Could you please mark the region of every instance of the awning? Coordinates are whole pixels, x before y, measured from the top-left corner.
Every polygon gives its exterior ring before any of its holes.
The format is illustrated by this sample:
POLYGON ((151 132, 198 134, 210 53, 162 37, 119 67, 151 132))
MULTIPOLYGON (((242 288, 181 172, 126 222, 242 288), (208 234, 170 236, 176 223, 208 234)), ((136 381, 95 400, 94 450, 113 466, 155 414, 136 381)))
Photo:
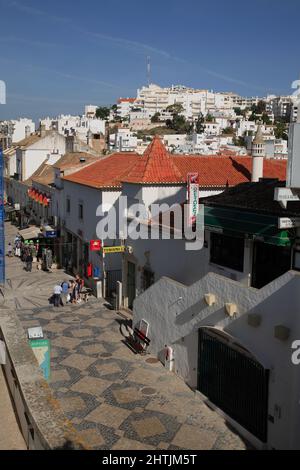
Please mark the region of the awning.
POLYGON ((51 226, 47 225, 46 225, 42 227, 42 233, 44 238, 57 238, 58 234, 57 229, 51 226))
POLYGON ((25 241, 39 238, 41 234, 40 229, 41 228, 35 227, 30 227, 30 228, 19 231, 19 234, 23 239, 25 241))
POLYGON ((282 230, 278 229, 278 216, 268 215, 244 211, 232 208, 205 206, 205 228, 208 230, 215 231, 233 236, 252 239, 279 246, 291 246, 292 243, 295 236, 293 229, 289 230, 282 230))

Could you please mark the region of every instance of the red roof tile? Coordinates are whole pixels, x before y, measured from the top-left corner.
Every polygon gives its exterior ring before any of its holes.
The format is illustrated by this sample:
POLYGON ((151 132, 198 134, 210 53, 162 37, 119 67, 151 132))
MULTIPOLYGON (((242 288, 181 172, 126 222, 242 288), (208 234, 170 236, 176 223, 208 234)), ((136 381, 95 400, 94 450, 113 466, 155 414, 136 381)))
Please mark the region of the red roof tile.
MULTIPOLYGON (((215 156, 189 155, 171 155, 166 149, 159 137, 155 137, 142 157, 134 153, 116 153, 101 160, 78 172, 64 178, 67 181, 97 188, 122 188, 122 182, 148 185, 173 184, 185 184, 188 173, 199 173, 199 183, 201 187, 219 187, 234 186, 238 184, 251 181, 252 157, 237 157, 225 155, 215 156)), ((264 178, 275 178, 285 182, 287 161, 264 159, 264 178)))
MULTIPOLYGON (((203 187, 219 187, 234 186, 238 184, 251 181, 252 163, 252 157, 204 156, 185 156, 173 156, 173 160, 185 179, 188 173, 199 173, 199 184, 203 187)), ((276 178, 282 181, 286 180, 286 169, 287 163, 283 160, 277 160, 265 159, 264 164, 264 178, 276 178)))
POLYGON ((140 157, 140 156, 134 153, 115 153, 93 164, 78 172, 63 178, 64 180, 96 188, 121 188, 122 184, 121 183, 122 179, 126 176, 128 172, 140 157))
POLYGON ((118 101, 118 103, 126 102, 133 103, 136 101, 136 98, 120 98, 118 101))
POLYGON ((142 184, 151 184, 155 183, 159 184, 166 183, 181 183, 185 181, 180 171, 174 163, 172 158, 159 137, 155 136, 152 142, 143 155, 137 162, 124 180, 124 182, 142 184))

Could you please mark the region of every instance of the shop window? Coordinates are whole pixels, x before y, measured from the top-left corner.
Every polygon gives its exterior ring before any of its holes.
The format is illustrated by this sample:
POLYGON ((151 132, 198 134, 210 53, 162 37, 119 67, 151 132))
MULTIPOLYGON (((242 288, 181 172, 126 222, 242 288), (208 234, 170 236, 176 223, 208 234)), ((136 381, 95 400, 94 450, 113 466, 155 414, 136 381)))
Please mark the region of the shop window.
POLYGON ((221 234, 211 233, 211 241, 210 262, 236 271, 243 272, 244 266, 244 239, 232 237, 221 234))

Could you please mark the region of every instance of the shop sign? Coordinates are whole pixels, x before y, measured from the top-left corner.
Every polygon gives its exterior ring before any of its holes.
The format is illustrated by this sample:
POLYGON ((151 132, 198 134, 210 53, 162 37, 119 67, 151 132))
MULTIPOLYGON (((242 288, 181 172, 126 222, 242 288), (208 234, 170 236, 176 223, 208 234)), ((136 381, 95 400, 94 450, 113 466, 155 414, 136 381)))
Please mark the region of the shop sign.
POLYGON ((115 247, 104 247, 103 249, 103 253, 106 254, 123 253, 124 253, 126 249, 125 246, 117 246, 115 247))
POLYGON ((91 240, 90 243, 90 251, 94 252, 97 251, 101 251, 102 245, 101 241, 99 240, 91 240))
POLYGON ((189 205, 188 220, 188 226, 192 226, 196 223, 197 217, 199 210, 199 174, 197 173, 190 173, 192 174, 188 174, 187 181, 188 179, 188 201, 189 205))

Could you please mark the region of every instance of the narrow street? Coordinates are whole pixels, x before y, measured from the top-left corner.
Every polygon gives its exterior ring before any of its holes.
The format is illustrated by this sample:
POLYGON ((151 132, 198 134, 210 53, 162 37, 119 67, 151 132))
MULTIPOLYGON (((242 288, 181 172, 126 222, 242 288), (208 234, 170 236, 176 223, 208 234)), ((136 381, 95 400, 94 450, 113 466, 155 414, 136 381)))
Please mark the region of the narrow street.
MULTIPOLYGON (((226 423, 218 414, 209 409, 197 395, 177 376, 166 371, 157 359, 150 356, 136 356, 128 349, 120 332, 120 327, 124 319, 112 310, 102 301, 92 299, 87 303, 55 309, 47 303, 56 281, 62 282, 65 278, 70 279, 61 271, 47 273, 35 270, 31 273, 26 273, 19 259, 7 259, 7 283, 3 308, 16 311, 25 329, 35 326, 42 326, 46 338, 51 339, 51 387, 55 396, 59 401, 67 418, 72 422, 90 448, 97 449, 137 450, 141 449, 148 450, 152 449, 173 450, 246 449, 247 445, 226 423)), ((6 242, 13 241, 17 230, 9 224, 6 224, 6 242)))

